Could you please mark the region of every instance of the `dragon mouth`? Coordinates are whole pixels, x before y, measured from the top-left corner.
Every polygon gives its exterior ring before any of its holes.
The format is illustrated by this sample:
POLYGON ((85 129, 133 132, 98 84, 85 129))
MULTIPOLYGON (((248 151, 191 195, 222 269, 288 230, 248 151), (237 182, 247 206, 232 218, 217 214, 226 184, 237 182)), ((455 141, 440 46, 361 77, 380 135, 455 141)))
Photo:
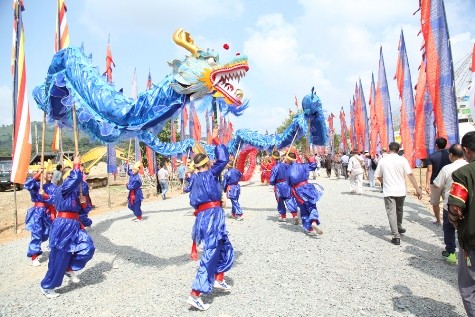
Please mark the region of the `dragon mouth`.
POLYGON ((231 67, 224 67, 216 70, 211 73, 211 80, 213 84, 213 87, 223 95, 228 103, 242 105, 243 91, 239 87, 239 83, 242 78, 245 77, 246 73, 249 69, 248 65, 244 63, 239 63, 241 64, 236 64, 231 67))

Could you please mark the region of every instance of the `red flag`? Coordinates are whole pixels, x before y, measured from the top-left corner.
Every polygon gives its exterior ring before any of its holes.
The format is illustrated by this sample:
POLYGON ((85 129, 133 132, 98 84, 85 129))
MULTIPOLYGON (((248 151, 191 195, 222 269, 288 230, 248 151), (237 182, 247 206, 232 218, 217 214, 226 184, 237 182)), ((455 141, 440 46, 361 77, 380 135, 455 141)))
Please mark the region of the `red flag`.
POLYGON ((193 114, 192 112, 193 120, 193 138, 198 141, 202 140, 201 139, 201 125, 196 111, 193 107, 193 114))
POLYGON ((347 153, 348 149, 347 140, 346 134, 347 128, 346 120, 344 111, 342 106, 340 113, 340 117, 341 133, 341 139, 343 147, 343 152, 346 153, 347 153))
POLYGON ((108 83, 112 83, 113 79, 112 78, 112 66, 116 67, 115 66, 115 64, 113 60, 110 45, 110 36, 109 38, 107 47, 106 58, 106 69, 103 75, 106 75, 108 83))
POLYGON ((67 8, 64 0, 58 0, 57 4, 56 26, 55 43, 54 48, 56 53, 57 52, 62 49, 68 47, 70 42, 68 26, 66 16, 67 8))
POLYGON ((146 149, 146 154, 148 165, 148 169, 149 175, 155 175, 156 171, 155 162, 155 153, 152 149, 147 146, 146 149))
POLYGON ((297 95, 294 95, 295 99, 295 103, 297 110, 298 108, 298 100, 296 96, 297 95))
POLYGON ((31 151, 30 116, 28 97, 28 90, 26 84, 26 67, 24 47, 24 33, 22 17, 23 6, 22 1, 16 0, 14 3, 14 13, 12 59, 13 91, 13 101, 14 105, 13 118, 13 135, 12 158, 13 162, 12 166, 11 181, 18 184, 24 184, 27 176, 31 151))
POLYGON ((53 136, 52 149, 53 152, 61 150, 60 149, 60 144, 59 135, 60 131, 59 130, 59 126, 56 126, 54 132, 53 136))

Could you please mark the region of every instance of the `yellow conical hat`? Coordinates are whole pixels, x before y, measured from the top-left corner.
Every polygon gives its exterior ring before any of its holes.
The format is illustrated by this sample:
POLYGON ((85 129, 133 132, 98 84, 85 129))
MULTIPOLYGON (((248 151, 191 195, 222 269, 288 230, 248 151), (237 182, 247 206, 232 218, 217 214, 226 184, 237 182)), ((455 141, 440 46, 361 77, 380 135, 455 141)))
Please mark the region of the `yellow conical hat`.
POLYGON ((49 160, 48 158, 48 160, 45 165, 45 172, 48 173, 53 173, 53 163, 50 158, 49 160))

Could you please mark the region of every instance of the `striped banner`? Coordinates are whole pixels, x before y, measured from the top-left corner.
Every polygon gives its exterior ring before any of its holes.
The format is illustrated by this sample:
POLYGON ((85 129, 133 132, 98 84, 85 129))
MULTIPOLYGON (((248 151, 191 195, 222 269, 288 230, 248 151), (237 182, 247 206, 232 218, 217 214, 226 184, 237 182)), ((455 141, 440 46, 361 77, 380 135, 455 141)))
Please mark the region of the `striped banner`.
POLYGON ((13 92, 13 136, 12 157, 13 163, 12 167, 11 182, 19 184, 24 184, 27 176, 32 146, 30 130, 30 114, 28 98, 28 91, 26 83, 26 65, 24 47, 24 33, 22 17, 22 11, 24 11, 23 1, 19 0, 13 1, 14 14, 13 35, 12 58, 13 92))
POLYGON ((66 15, 67 9, 66 5, 64 0, 57 0, 56 28, 54 48, 55 52, 57 52, 62 49, 68 47, 70 42, 69 32, 66 15))
POLYGON ((355 122, 355 116, 354 107, 355 103, 354 100, 354 96, 352 101, 350 101, 350 134, 351 150, 357 149, 356 137, 355 122))
POLYGON ((399 46, 399 53, 397 63, 395 78, 397 82, 397 86, 401 103, 400 134, 404 151, 404 156, 408 161, 411 167, 415 168, 414 142, 415 128, 415 109, 413 92, 412 87, 412 83, 409 65, 403 31, 401 31, 399 46))
POLYGON ((375 158, 378 151, 378 145, 379 127, 378 118, 376 113, 375 102, 375 94, 376 90, 375 89, 374 75, 372 72, 372 78, 370 90, 369 107, 370 105, 370 150, 369 150, 371 157, 375 158))
POLYGON ((448 30, 446 20, 444 5, 442 0, 420 0, 421 16, 421 23, 422 31, 425 43, 426 67, 426 73, 429 90, 433 106, 437 132, 437 137, 444 137, 448 142, 448 146, 459 142, 458 114, 456 104, 453 64, 448 30))
POLYGON ((341 133, 341 139, 342 149, 343 153, 347 153, 348 151, 347 136, 346 138, 347 127, 345 115, 343 108, 342 106, 340 113, 340 117, 341 133))
POLYGON ((389 92, 384 62, 382 47, 380 47, 380 57, 378 75, 378 82, 376 87, 375 100, 375 109, 377 117, 379 121, 379 131, 382 149, 387 150, 389 143, 394 142, 394 132, 391 108, 389 92))
POLYGON ((474 45, 472 55, 472 64, 471 68, 472 72, 471 91, 469 95, 469 105, 471 112, 472 118, 475 118, 475 42, 474 45))
POLYGON ((367 108, 363 90, 361 82, 361 78, 359 81, 359 94, 360 109, 361 111, 360 116, 360 120, 362 128, 362 144, 363 148, 365 151, 369 151, 370 145, 369 130, 368 119, 367 108))

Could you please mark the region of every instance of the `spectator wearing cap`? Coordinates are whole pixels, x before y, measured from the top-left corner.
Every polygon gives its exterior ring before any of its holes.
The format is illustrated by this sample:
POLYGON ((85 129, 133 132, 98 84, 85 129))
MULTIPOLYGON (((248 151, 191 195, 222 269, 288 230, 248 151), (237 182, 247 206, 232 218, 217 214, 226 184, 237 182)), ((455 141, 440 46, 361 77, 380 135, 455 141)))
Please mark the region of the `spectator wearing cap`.
POLYGON ((141 189, 142 183, 140 176, 138 173, 142 164, 141 162, 136 162, 131 170, 128 171, 129 175, 129 180, 126 185, 127 189, 129 190, 128 201, 128 208, 133 211, 136 218, 133 219, 134 222, 139 222, 143 220, 142 218, 141 201, 144 199, 143 194, 141 189))

